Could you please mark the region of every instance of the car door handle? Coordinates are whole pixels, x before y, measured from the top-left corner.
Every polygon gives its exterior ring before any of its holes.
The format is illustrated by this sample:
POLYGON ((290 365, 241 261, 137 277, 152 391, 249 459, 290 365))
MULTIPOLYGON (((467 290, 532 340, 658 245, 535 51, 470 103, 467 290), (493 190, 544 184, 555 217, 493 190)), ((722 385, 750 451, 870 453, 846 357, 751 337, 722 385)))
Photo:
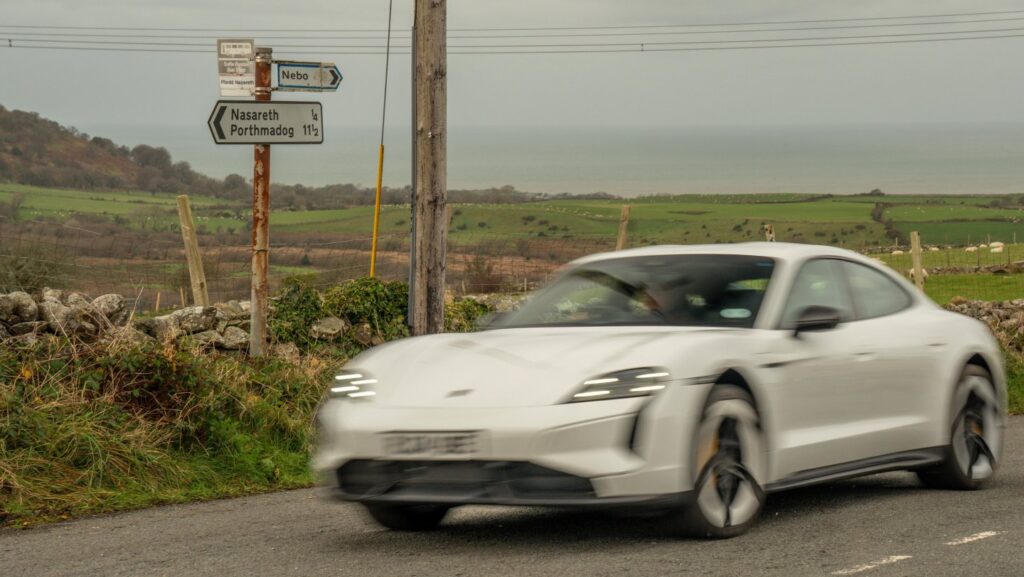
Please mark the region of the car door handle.
POLYGON ((878 353, 871 351, 864 351, 860 352, 854 353, 854 359, 858 361, 872 361, 878 359, 878 353))

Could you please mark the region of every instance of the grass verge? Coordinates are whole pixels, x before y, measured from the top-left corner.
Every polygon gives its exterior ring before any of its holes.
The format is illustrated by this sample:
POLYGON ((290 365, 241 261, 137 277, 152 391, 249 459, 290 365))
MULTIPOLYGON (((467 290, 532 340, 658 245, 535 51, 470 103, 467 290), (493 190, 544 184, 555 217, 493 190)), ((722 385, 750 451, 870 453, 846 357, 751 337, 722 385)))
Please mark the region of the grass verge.
POLYGON ((272 359, 254 359, 169 345, 105 343, 85 347, 55 338, 30 347, 11 346, 0 350, 0 524, 24 525, 68 517, 161 504, 219 498, 309 485, 308 455, 312 439, 311 418, 322 391, 323 374, 337 363, 309 356, 299 366, 272 359))
POLYGON ((1010 414, 1024 414, 1024 357, 1014 352, 1006 352, 1006 359, 1007 381, 1009 398, 1008 405, 1008 410, 1010 414))

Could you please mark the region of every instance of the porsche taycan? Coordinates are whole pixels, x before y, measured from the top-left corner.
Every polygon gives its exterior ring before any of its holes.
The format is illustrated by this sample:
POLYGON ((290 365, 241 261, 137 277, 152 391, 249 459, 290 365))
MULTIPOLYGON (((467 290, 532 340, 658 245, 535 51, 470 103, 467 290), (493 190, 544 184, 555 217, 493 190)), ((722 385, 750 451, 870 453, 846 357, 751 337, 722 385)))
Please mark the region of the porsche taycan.
POLYGON ((839 248, 781 243, 649 247, 589 256, 570 263, 516 310, 492 318, 478 332, 422 336, 384 344, 357 356, 335 375, 317 412, 318 443, 312 465, 337 498, 362 503, 378 523, 397 530, 423 530, 437 526, 454 506, 474 504, 641 509, 659 514, 673 529, 702 537, 730 537, 753 525, 768 495, 776 491, 886 471, 910 470, 928 487, 975 489, 993 476, 1000 459, 1006 402, 1005 374, 999 346, 984 323, 940 308, 893 270, 869 258, 839 248))

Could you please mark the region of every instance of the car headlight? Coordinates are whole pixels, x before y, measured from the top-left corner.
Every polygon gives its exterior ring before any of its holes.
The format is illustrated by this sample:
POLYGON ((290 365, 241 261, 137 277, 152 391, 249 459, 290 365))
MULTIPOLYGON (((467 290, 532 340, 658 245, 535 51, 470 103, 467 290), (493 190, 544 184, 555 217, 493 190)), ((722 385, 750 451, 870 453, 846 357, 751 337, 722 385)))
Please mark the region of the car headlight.
POLYGON ((670 377, 670 373, 666 369, 646 367, 613 372, 583 381, 581 388, 570 397, 567 402, 579 402, 647 396, 653 395, 665 388, 670 377))
POLYGON ((372 387, 379 382, 362 371, 356 370, 345 370, 335 376, 331 385, 327 393, 328 398, 333 399, 368 399, 374 397, 376 394, 372 387))

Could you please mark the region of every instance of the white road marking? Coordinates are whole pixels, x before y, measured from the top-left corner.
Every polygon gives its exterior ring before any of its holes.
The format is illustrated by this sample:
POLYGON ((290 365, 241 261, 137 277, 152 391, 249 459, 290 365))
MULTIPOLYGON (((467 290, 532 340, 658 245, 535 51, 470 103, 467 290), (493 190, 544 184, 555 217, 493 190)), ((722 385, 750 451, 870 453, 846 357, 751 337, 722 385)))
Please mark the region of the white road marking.
POLYGON ((893 555, 883 559, 860 565, 852 568, 835 571, 831 574, 839 576, 856 574, 876 568, 880 566, 891 564, 912 558, 912 556, 906 555, 893 555))
POLYGON ((1002 534, 1004 532, 998 531, 984 531, 945 543, 947 546, 954 546, 966 544, 1002 534))

